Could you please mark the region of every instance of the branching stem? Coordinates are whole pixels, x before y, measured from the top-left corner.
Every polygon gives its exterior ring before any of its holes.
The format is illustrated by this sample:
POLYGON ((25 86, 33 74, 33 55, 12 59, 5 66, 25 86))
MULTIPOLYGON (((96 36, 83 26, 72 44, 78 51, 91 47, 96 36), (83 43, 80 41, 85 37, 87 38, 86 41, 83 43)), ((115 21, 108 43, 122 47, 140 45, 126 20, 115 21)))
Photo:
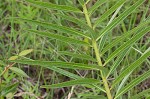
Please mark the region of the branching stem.
MULTIPOLYGON (((96 40, 92 40, 92 45, 94 49, 97 61, 99 66, 103 66, 100 55, 99 50, 97 46, 97 44, 96 40)), ((103 75, 103 71, 102 70, 100 71, 102 78, 103 82, 106 92, 108 99, 112 99, 112 97, 109 87, 106 77, 103 75)), ((92 28, 93 28, 90 20, 90 17, 89 17, 86 5, 87 4, 83 5, 83 11, 88 25, 92 28)))

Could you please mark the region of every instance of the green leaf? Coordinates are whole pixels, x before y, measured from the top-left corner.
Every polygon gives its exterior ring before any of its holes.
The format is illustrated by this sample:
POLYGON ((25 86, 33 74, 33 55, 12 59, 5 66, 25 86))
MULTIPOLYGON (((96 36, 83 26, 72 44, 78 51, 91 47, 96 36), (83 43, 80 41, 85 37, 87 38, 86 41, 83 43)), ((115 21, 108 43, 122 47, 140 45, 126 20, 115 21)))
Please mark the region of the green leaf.
POLYGON ((83 6, 85 4, 84 0, 78 0, 78 2, 81 3, 79 4, 83 6))
POLYGON ((16 67, 10 67, 10 71, 11 70, 14 72, 19 76, 20 76, 24 77, 29 78, 29 77, 25 72, 20 69, 16 67))
POLYGON ((101 53, 103 56, 103 54, 114 46, 118 44, 118 43, 122 41, 128 37, 139 31, 139 29, 143 29, 143 27, 145 27, 150 23, 150 19, 145 20, 147 21, 142 22, 136 27, 129 31, 125 33, 119 37, 117 38, 105 47, 103 49, 101 53))
MULTIPOLYGON (((127 1, 125 0, 121 0, 119 1, 107 11, 103 14, 102 15, 101 17, 96 20, 94 26, 93 25, 94 28, 103 21, 108 18, 109 14, 110 15, 117 9, 127 1)), ((98 1, 100 2, 102 0, 98 1)), ((106 0, 104 0, 104 1, 105 1, 106 0)))
POLYGON ((44 85, 40 87, 42 88, 58 88, 71 86, 85 84, 90 84, 99 83, 100 81, 95 79, 87 78, 83 78, 81 79, 73 80, 69 81, 56 84, 48 85, 44 85))
POLYGON ((33 65, 37 65, 42 66, 47 68, 48 67, 54 66, 57 67, 63 68, 76 69, 91 70, 97 70, 106 69, 104 67, 95 65, 90 65, 78 63, 61 62, 51 61, 47 61, 33 60, 14 60, 10 62, 14 62, 24 64, 33 65))
POLYGON ((14 60, 18 59, 19 56, 12 56, 7 60, 14 60))
POLYGON ((33 49, 27 49, 29 50, 25 50, 19 53, 19 56, 25 56, 33 51, 33 49))
POLYGON ((118 83, 127 75, 132 73, 135 69, 141 65, 141 63, 145 61, 150 55, 150 51, 149 51, 145 53, 138 59, 133 63, 130 65, 122 72, 121 73, 114 81, 112 85, 113 88, 117 83, 118 83))
POLYGON ((116 94, 115 99, 121 95, 125 93, 130 90, 130 89, 134 87, 146 79, 150 77, 150 70, 140 76, 136 78, 133 80, 123 88, 116 94))
POLYGON ((13 84, 8 86, 2 89, 1 96, 5 96, 9 93, 12 92, 17 91, 16 88, 18 87, 19 83, 15 83, 13 84))
POLYGON ((138 40, 142 37, 148 32, 150 31, 150 27, 146 27, 148 28, 144 29, 139 33, 134 36, 124 44, 122 45, 111 54, 106 61, 104 65, 105 65, 112 59, 120 53, 130 46, 131 46, 138 40))
POLYGON ((108 74, 107 75, 108 78, 110 74, 112 74, 122 61, 129 49, 130 48, 128 48, 124 50, 121 54, 117 56, 117 58, 111 67, 111 69, 110 69, 108 74))
POLYGON ((135 95, 130 97, 129 99, 141 99, 145 98, 143 96, 147 94, 149 94, 150 90, 150 88, 145 90, 144 90, 141 92, 135 95), (143 97, 144 98, 142 98, 142 97, 143 97))
MULTIPOLYGON (((51 66, 47 67, 49 69, 61 74, 70 78, 75 79, 80 79, 83 78, 79 76, 74 74, 67 71, 54 66, 49 67, 51 66)), ((95 84, 91 84, 91 87, 93 87, 97 88, 102 91, 105 92, 106 92, 104 89, 99 86, 98 86, 95 84)))
POLYGON ((67 71, 54 66, 51 66, 47 67, 47 68, 59 73, 73 79, 78 79, 82 77, 79 76, 74 74, 67 71))
POLYGON ((61 51, 57 52, 63 55, 67 55, 72 57, 77 58, 88 60, 90 60, 95 62, 98 61, 94 58, 88 55, 84 54, 79 54, 71 52, 63 51, 61 51))
POLYGON ((91 14, 95 12, 98 8, 99 7, 107 1, 108 0, 98 0, 92 7, 88 9, 89 16, 91 16, 91 14))
POLYGON ((81 10, 80 10, 77 8, 70 6, 63 5, 59 5, 47 2, 42 2, 44 1, 40 2, 42 1, 27 0, 25 0, 32 4, 40 7, 54 10, 58 10, 62 11, 73 12, 82 13, 81 10))
POLYGON ((19 20, 20 20, 34 24, 41 26, 45 28, 47 28, 59 31, 65 33, 66 33, 77 36, 81 36, 91 39, 90 37, 82 32, 75 30, 75 29, 63 26, 61 26, 54 24, 42 22, 33 20, 25 19, 20 18, 19 20))
POLYGON ((29 32, 36 33, 36 34, 50 38, 56 39, 64 42, 69 43, 81 45, 86 45, 90 46, 90 44, 86 42, 75 39, 63 36, 57 34, 46 32, 39 31, 35 30, 28 30, 29 32))
POLYGON ((105 26, 107 27, 103 29, 102 32, 101 31, 99 35, 96 40, 96 41, 100 39, 103 35, 107 33, 111 30, 121 22, 130 14, 138 7, 145 1, 143 0, 138 0, 136 3, 126 10, 120 15, 115 19, 107 26, 105 26))
POLYGON ((94 36, 96 33, 93 29, 86 24, 86 22, 80 19, 72 17, 69 15, 55 14, 58 16, 64 19, 77 24, 78 26, 82 27, 90 32, 86 32, 90 34, 87 34, 94 38, 94 36))

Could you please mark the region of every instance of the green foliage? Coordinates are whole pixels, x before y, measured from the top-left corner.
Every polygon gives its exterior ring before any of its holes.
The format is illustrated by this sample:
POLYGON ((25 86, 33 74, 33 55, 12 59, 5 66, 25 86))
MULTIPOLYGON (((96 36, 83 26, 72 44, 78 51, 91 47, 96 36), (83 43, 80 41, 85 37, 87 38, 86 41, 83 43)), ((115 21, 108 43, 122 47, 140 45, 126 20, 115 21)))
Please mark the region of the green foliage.
MULTIPOLYGON (((8 97, 11 96, 11 99, 16 94, 18 86, 22 87, 24 92, 28 92, 23 94, 28 94, 20 96, 26 99, 33 97, 42 97, 48 99, 53 99, 55 98, 54 94, 58 94, 56 88, 62 88, 64 92, 60 98, 67 98, 98 99, 102 98, 105 99, 121 99, 138 98, 149 92, 149 89, 146 90, 136 95, 138 92, 138 84, 149 78, 150 70, 143 69, 140 67, 149 68, 150 62, 149 58, 150 56, 149 44, 150 42, 148 33, 150 32, 150 20, 148 16, 149 1, 143 0, 134 0, 130 1, 126 0, 75 0, 72 1, 68 0, 52 0, 48 2, 48 0, 24 0, 19 1, 13 0, 10 2, 6 1, 1 3, 11 5, 12 8, 6 8, 0 4, 5 10, 0 10, 1 13, 8 13, 5 21, 1 20, 0 25, 5 23, 7 28, 0 31, 5 31, 6 35, 3 35, 0 39, 0 48, 2 51, 2 57, 0 57, 0 98, 8 97), (18 79, 14 84, 10 84, 14 78, 18 79), (33 82, 27 79, 34 79, 33 82), (12 29, 8 30, 9 25, 12 29), (7 41, 9 37, 11 41, 7 41), (142 72, 139 77, 139 72, 142 72), (41 90, 46 88, 46 91, 41 90), (133 75, 138 76, 138 77, 134 77, 133 75), (44 95, 41 93, 47 93, 44 95), (10 33, 6 32, 10 31, 10 33)), ((5 17, 5 15, 0 15, 0 18, 5 17)))

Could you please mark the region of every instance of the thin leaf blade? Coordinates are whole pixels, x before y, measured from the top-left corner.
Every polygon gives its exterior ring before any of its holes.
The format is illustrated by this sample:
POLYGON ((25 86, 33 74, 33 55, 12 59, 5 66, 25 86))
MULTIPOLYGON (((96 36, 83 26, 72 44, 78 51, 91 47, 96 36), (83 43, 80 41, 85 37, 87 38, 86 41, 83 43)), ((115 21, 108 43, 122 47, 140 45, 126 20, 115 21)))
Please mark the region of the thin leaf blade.
POLYGON ((63 5, 59 5, 47 2, 36 1, 30 0, 25 0, 28 2, 34 5, 44 8, 50 9, 63 11, 72 12, 82 13, 82 11, 75 7, 63 5))
POLYGON ((65 33, 77 36, 87 37, 85 38, 92 39, 88 36, 90 35, 84 34, 84 33, 79 31, 72 28, 70 28, 65 26, 61 26, 56 24, 46 23, 48 22, 43 22, 32 20, 20 18, 16 20, 20 20, 34 24, 47 28, 51 29, 65 33))
POLYGON ((142 37, 147 33, 150 31, 150 27, 146 27, 148 28, 144 29, 139 33, 134 36, 124 44, 122 45, 111 54, 106 61, 104 65, 106 65, 109 61, 115 57, 117 56, 115 55, 117 55, 123 51, 130 46, 131 46, 138 40, 142 37))
POLYGON ((150 55, 150 51, 149 51, 144 54, 138 59, 126 68, 114 81, 112 85, 113 88, 117 83, 118 83, 127 75, 132 73, 136 68, 140 66, 140 64, 144 62, 150 55))
POLYGON ((128 91, 132 88, 140 83, 146 79, 150 77, 150 70, 140 76, 131 81, 131 82, 119 91, 116 95, 115 99, 121 95, 128 91))
POLYGON ((42 85, 41 88, 59 88, 71 86, 76 85, 89 84, 99 83, 100 81, 95 79, 89 78, 83 78, 81 79, 73 80, 69 81, 56 84, 48 85, 42 85))
POLYGON ((36 65, 44 67, 47 67, 45 68, 53 66, 62 68, 75 69, 92 70, 98 70, 105 69, 103 70, 107 69, 101 66, 94 65, 90 65, 78 63, 61 62, 59 61, 60 62, 52 61, 47 61, 33 60, 14 60, 10 62, 14 62, 24 64, 32 65, 36 65))
POLYGON ((81 45, 86 45, 90 46, 90 44, 86 42, 75 39, 68 37, 63 36, 56 34, 45 32, 34 30, 28 30, 29 32, 38 34, 39 35, 44 36, 50 38, 56 39, 64 42, 69 43, 81 45))
MULTIPOLYGON (((109 18, 107 17, 111 14, 123 4, 127 1, 125 0, 121 0, 119 1, 107 11, 103 14, 102 15, 101 17, 96 20, 94 26, 93 25, 94 28, 103 21, 107 18, 109 18)), ((102 0, 98 1, 100 2, 102 0)), ((103 0, 105 1, 107 0, 103 0)))
POLYGON ((98 37, 97 37, 96 41, 100 39, 103 35, 107 33, 120 23, 122 21, 130 14, 138 7, 145 1, 143 0, 138 0, 136 3, 126 10, 118 17, 111 22, 107 27, 102 30, 102 33, 101 31, 98 37))
POLYGON ((70 52, 64 51, 59 51, 60 54, 65 55, 71 56, 77 58, 88 60, 90 60, 95 62, 98 61, 94 58, 88 55, 84 54, 78 54, 70 52))

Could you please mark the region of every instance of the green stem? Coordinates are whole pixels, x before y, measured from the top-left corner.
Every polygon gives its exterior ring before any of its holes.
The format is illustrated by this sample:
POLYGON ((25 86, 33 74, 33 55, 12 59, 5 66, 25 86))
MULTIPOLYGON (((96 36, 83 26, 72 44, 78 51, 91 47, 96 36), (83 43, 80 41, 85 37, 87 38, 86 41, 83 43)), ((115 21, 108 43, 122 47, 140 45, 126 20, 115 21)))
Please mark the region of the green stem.
MULTIPOLYGON (((103 72, 101 69, 100 71, 102 78, 103 82, 106 92, 108 99, 112 99, 112 97, 109 87, 106 77, 104 77, 103 72)), ((97 61, 99 66, 103 66, 103 64, 102 64, 100 55, 99 50, 97 46, 97 44, 96 40, 93 40, 92 43, 95 53, 97 61)), ((86 5, 87 4, 83 5, 83 11, 88 25, 92 28, 93 28, 89 17, 86 5)))
MULTIPOLYGON (((106 77, 104 77, 103 72, 101 69, 100 71, 102 78, 103 82, 106 92, 108 99, 112 99, 111 93, 109 87, 106 77)), ((99 66, 103 66, 101 60, 99 52, 96 41, 94 39, 92 42, 93 47, 95 51, 96 58, 99 66)))

